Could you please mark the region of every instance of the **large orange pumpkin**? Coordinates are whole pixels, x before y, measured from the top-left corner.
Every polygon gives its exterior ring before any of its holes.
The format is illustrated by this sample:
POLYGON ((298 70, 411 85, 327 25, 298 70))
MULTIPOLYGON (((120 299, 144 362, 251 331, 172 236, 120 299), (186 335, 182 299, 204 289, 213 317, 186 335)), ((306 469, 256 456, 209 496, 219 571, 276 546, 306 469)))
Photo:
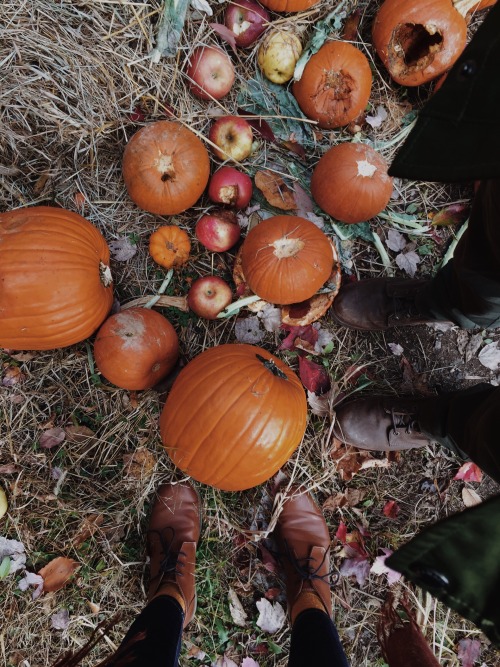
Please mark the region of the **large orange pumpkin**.
POLYGON ((308 61, 300 79, 293 86, 293 93, 303 113, 309 118, 317 121, 320 127, 330 129, 346 125, 359 116, 366 106, 370 97, 372 78, 370 66, 366 57, 361 51, 348 42, 333 41, 325 44, 308 61))
POLYGON ((225 344, 206 350, 189 363, 179 374, 168 397, 160 419, 160 430, 163 443, 172 461, 183 471, 198 481, 228 491, 242 490, 261 484, 272 476, 289 458, 300 443, 306 429, 307 407, 304 389, 294 372, 285 364, 270 353, 258 347, 240 344, 225 344))
POLYGON ((311 181, 311 193, 319 206, 327 213, 341 222, 350 223, 358 223, 372 218, 385 208, 392 194, 393 184, 392 178, 387 175, 387 163, 376 151, 366 144, 345 142, 332 147, 321 157, 314 170, 311 181))
POLYGON ((294 13, 305 10, 318 3, 320 0, 260 0, 260 4, 273 11, 280 12, 294 13))
POLYGON ((416 86, 427 82, 437 77, 451 67, 461 54, 466 44, 467 26, 466 21, 449 0, 425 0, 418 2, 414 0, 385 0, 375 18, 372 28, 373 44, 380 58, 392 77, 396 82, 406 86, 416 86))
POLYGON ((158 121, 140 129, 131 139, 126 146, 123 158, 123 175, 130 198, 141 208, 147 211, 161 215, 174 215, 184 211, 194 205, 204 191, 209 178, 209 155, 201 140, 191 131, 179 123, 172 121, 158 121))
POLYGON ((99 230, 78 214, 59 208, 40 206, 0 214, 0 347, 18 350, 44 350, 65 347, 83 340, 89 336, 99 327, 111 308, 113 297, 109 264, 109 249, 99 230))
POLYGON ((117 386, 129 390, 140 390, 153 387, 171 371, 177 360, 179 352, 179 344, 177 335, 171 323, 159 313, 145 308, 138 307, 124 310, 109 317, 98 331, 94 345, 94 354, 97 367, 104 377, 117 386))
POLYGON ((280 215, 262 221, 249 232, 243 243, 241 253, 242 270, 249 288, 262 299, 275 304, 288 304, 302 302, 314 295, 330 276, 333 265, 333 251, 328 237, 309 220, 295 216, 280 215))

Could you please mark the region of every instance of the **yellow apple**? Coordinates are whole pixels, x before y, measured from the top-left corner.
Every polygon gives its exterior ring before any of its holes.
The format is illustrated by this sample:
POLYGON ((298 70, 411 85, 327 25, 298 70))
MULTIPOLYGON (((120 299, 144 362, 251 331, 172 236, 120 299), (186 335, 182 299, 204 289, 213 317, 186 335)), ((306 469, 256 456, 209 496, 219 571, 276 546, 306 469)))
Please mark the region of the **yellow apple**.
POLYGON ((262 72, 266 78, 275 83, 280 84, 286 83, 292 78, 296 64, 302 52, 302 46, 300 41, 296 35, 288 31, 282 30, 276 30, 271 32, 265 37, 260 46, 258 52, 258 64, 262 72))

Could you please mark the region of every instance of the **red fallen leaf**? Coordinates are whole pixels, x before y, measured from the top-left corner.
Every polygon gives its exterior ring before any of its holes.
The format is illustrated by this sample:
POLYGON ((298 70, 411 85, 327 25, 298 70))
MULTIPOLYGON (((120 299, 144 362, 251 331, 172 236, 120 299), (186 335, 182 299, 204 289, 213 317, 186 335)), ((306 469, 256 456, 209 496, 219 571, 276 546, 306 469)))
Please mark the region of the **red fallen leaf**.
POLYGON ((318 339, 318 331, 311 325, 301 326, 297 326, 282 324, 279 328, 289 333, 281 343, 278 349, 281 350, 293 350, 297 349, 296 344, 297 339, 307 342, 314 346, 318 339))
POLYGON ((482 647, 480 641, 467 638, 458 642, 458 649, 457 658, 461 661, 462 667, 473 667, 474 663, 479 661, 482 647))
POLYGON ((271 553, 265 546, 261 544, 260 549, 262 557, 262 562, 265 568, 270 572, 275 573, 279 571, 279 567, 277 561, 271 553))
POLYGON ((76 570, 80 567, 79 563, 70 558, 62 557, 57 557, 44 566, 38 573, 44 580, 44 584, 43 588, 44 592, 50 592, 57 591, 64 587, 76 570))
POLYGON ((235 34, 229 29, 224 25, 217 23, 210 23, 209 25, 221 38, 221 39, 229 44, 235 53, 237 52, 236 42, 235 41, 235 34))
POLYGON ((280 595, 281 591, 279 588, 276 587, 268 589, 265 593, 265 598, 271 601, 272 601, 276 600, 279 595, 280 595))
POLYGON ((383 509, 383 514, 387 517, 392 519, 396 518, 400 511, 400 508, 394 499, 386 502, 383 509))
POLYGON ((457 204, 453 204, 441 210, 432 217, 431 226, 447 226, 460 224, 467 218, 470 208, 470 204, 459 203, 457 204))
POLYGON ((136 105, 133 110, 128 116, 130 121, 138 123, 139 122, 143 122, 145 119, 145 114, 143 110, 140 105, 136 105))
POLYGON ((306 152, 302 145, 295 141, 288 140, 281 143, 282 146, 289 151, 294 153, 303 159, 307 158, 306 157, 306 152))
POLYGON ((463 464, 460 468, 456 474, 453 479, 456 480, 460 480, 472 482, 481 482, 483 474, 481 469, 473 462, 470 461, 463 464))
POLYGON ((263 139, 272 142, 276 143, 276 138, 270 126, 266 121, 255 114, 241 108, 237 109, 238 114, 244 116, 247 121, 257 132, 263 139))
POLYGON ((55 427, 47 430, 42 434, 39 441, 40 447, 44 448, 49 449, 56 446, 60 444, 65 440, 66 436, 65 430, 59 427, 55 427))
POLYGON ((299 356, 299 376, 305 388, 317 394, 321 394, 327 391, 331 387, 330 378, 325 367, 310 360, 307 357, 299 356))
POLYGON ((345 554, 349 557, 357 557, 359 556, 365 558, 369 555, 365 548, 364 544, 364 540, 359 530, 354 530, 346 535, 344 547, 345 554))
POLYGON ((349 576, 353 576, 356 578, 358 585, 362 587, 365 583, 370 571, 370 563, 367 557, 355 556, 355 557, 344 560, 341 565, 339 571, 340 575, 348 577, 349 576))
POLYGON ((335 534, 335 536, 342 544, 346 544, 347 528, 346 524, 342 521, 340 521, 339 526, 335 534))
POLYGON ((296 181, 293 186, 295 200, 297 204, 297 213, 304 217, 309 212, 314 212, 314 203, 307 191, 296 181))
POLYGON ((19 367, 15 366, 10 366, 7 364, 3 367, 6 368, 1 383, 3 386, 10 387, 22 382, 25 378, 19 367))
POLYGON ((361 10, 356 9, 348 16, 345 22, 342 37, 343 40, 348 41, 355 41, 357 36, 357 32, 361 16, 361 10))

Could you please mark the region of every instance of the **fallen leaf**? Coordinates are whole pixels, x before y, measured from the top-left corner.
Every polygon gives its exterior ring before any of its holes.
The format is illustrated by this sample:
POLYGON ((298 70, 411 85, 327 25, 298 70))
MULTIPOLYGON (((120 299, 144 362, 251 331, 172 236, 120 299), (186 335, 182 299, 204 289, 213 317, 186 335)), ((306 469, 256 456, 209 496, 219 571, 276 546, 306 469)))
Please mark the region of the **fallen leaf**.
POLYGON ((269 170, 263 170, 256 172, 254 179, 255 185, 262 193, 267 202, 276 208, 283 210, 296 210, 297 206, 292 189, 287 185, 281 176, 269 170))
POLYGON ((362 470, 372 468, 389 468, 391 464, 391 460, 388 458, 384 458, 380 459, 369 456, 363 459, 361 465, 360 469, 362 470))
POLYGON ((356 9, 346 18, 342 35, 342 41, 354 41, 356 40, 358 28, 361 16, 361 9, 356 9))
POLYGON ((10 558, 6 555, 2 560, 0 557, 0 580, 4 579, 6 577, 10 574, 10 558))
POLYGON ((318 330, 311 325, 301 326, 297 326, 282 324, 281 329, 289 333, 281 343, 280 342, 279 350, 288 350, 292 351, 298 348, 303 349, 307 347, 312 350, 318 340, 318 330))
POLYGON ((91 514, 85 517, 71 541, 73 547, 78 548, 95 533, 103 522, 104 518, 102 514, 91 514))
POLYGON ((101 608, 99 604, 97 604, 89 600, 87 600, 87 604, 92 614, 99 614, 101 608))
POLYGON ((57 557, 44 566, 37 574, 44 579, 43 588, 43 592, 50 592, 57 591, 64 587, 75 572, 80 567, 79 563, 72 559, 64 557, 57 557))
POLYGON ((6 513, 8 508, 7 497, 5 492, 3 488, 0 485, 0 520, 6 513))
POLYGON ((326 416, 332 419, 334 412, 334 407, 340 398, 341 396, 338 383, 334 383, 329 390, 320 395, 318 395, 311 391, 307 390, 307 400, 312 414, 322 417, 326 416))
POLYGON ((234 589, 229 588, 228 594, 229 602, 229 606, 230 612, 233 622, 237 625, 244 628, 247 624, 247 615, 234 589))
POLYGON ((219 36, 224 41, 229 44, 235 53, 237 52, 237 48, 235 40, 235 34, 228 28, 225 25, 217 23, 209 23, 209 25, 219 36))
POLYGON ((366 123, 370 125, 373 129, 380 127, 385 120, 386 120, 388 116, 387 112, 383 106, 379 105, 374 116, 367 115, 365 119, 366 123))
POLYGON ((396 356, 400 356, 404 353, 404 348, 400 345, 395 343, 388 343, 388 346, 392 353, 396 356))
POLYGON ((18 352, 20 353, 15 353, 9 354, 9 356, 17 361, 24 362, 29 361, 36 357, 36 353, 32 352, 18 352))
POLYGON ((393 552, 392 550, 385 548, 381 548, 384 554, 376 558, 370 570, 371 573, 379 575, 386 575, 388 584, 391 585, 399 581, 402 575, 398 572, 390 568, 385 565, 385 561, 393 552))
POLYGON ((275 634, 284 624, 286 619, 286 615, 282 607, 278 602, 272 603, 264 597, 255 603, 259 612, 259 616, 256 622, 258 627, 268 634, 275 634))
POLYGON ((281 309, 271 304, 267 304, 262 310, 258 312, 257 316, 261 319, 263 325, 266 331, 275 332, 279 330, 281 326, 281 309))
POLYGON ((238 667, 238 665, 230 658, 225 653, 223 656, 219 656, 215 662, 211 663, 211 667, 238 667))
POLYGON ((335 538, 339 540, 342 544, 346 544, 347 532, 347 527, 344 521, 340 521, 339 525, 335 534, 335 538))
POLYGON ((340 575, 348 577, 350 576, 354 576, 359 586, 363 587, 366 581, 370 571, 370 562, 366 557, 362 557, 356 556, 357 557, 345 559, 342 563, 339 570, 340 575))
POLYGON ((265 595, 266 599, 267 599, 272 602, 276 600, 282 591, 277 587, 273 587, 266 590, 265 595))
POLYGON ((344 506, 353 507, 359 504, 366 496, 366 491, 361 489, 347 488, 344 493, 339 493, 326 499, 322 506, 322 511, 333 511, 344 506))
POLYGON ((18 583, 18 588, 22 591, 26 591, 31 585, 36 587, 32 594, 32 599, 34 600, 40 597, 43 591, 44 583, 43 577, 38 574, 33 573, 26 571, 24 576, 18 583))
POLYGON ((409 251, 411 252, 401 253, 396 256, 395 260, 398 267, 407 273, 410 277, 414 277, 416 273, 417 269, 417 265, 421 262, 419 255, 414 251, 409 251))
POLYGON ((401 387, 405 392, 416 394, 421 394, 427 396, 431 396, 435 394, 428 386, 425 373, 421 374, 416 372, 408 359, 403 355, 401 355, 400 364, 404 380, 401 387))
POLYGON ((459 204, 453 204, 441 210, 432 217, 431 226, 447 226, 460 224, 467 218, 470 208, 470 204, 457 203, 459 204))
POLYGON ((317 394, 321 394, 327 391, 330 387, 330 377, 325 367, 302 356, 299 356, 299 376, 305 388, 317 394))
MULTIPOLYGON (((298 217, 305 217, 309 213, 313 213, 315 206, 313 201, 307 191, 296 181, 293 186, 294 193, 294 197, 296 204, 296 209, 298 217)), ((323 222, 321 218, 321 222, 323 222)))
POLYGON ((24 544, 19 541, 9 539, 3 536, 0 536, 0 561, 3 561, 6 557, 10 559, 9 574, 12 574, 24 568, 26 563, 26 557, 24 544))
POLYGON ((209 16, 213 16, 213 11, 209 3, 205 0, 191 0, 191 7, 197 11, 205 13, 209 16))
POLYGON ((268 571, 274 573, 278 572, 280 568, 276 559, 268 549, 262 544, 260 544, 261 559, 264 566, 268 571))
POLYGON ((400 511, 401 510, 395 500, 391 500, 386 502, 383 509, 383 514, 387 517, 392 519, 396 518, 400 511))
POLYGON ((402 250, 406 247, 407 241, 402 233, 394 229, 390 229, 387 236, 386 243, 387 247, 391 250, 398 252, 402 250))
POLYGON ((456 474, 453 478, 455 480, 460 480, 472 482, 481 482, 483 475, 482 471, 476 464, 471 461, 465 463, 461 466, 456 474))
POLYGON ((82 425, 73 425, 65 428, 66 437, 66 441, 73 444, 81 444, 87 442, 89 438, 95 437, 95 433, 89 427, 82 425))
POLYGON ((259 664, 254 660, 250 657, 244 657, 241 663, 241 667, 259 667, 259 664))
POLYGON ((494 371, 498 371, 500 363, 500 349, 497 342, 493 342, 484 346, 478 355, 478 359, 482 365, 494 371))
POLYGON ((1 475, 10 474, 14 474, 19 473, 20 469, 17 465, 13 464, 3 464, 5 465, 0 465, 0 473, 1 475))
POLYGON ((473 667, 474 663, 479 660, 481 649, 481 645, 480 641, 466 638, 459 641, 458 644, 458 650, 457 657, 461 662, 463 667, 473 667))
POLYGON ((325 225, 325 220, 320 216, 312 212, 307 212, 304 217, 315 224, 319 229, 324 229, 325 225))
POLYGON ((24 374, 22 373, 20 368, 16 366, 9 366, 9 364, 6 364, 1 383, 3 386, 8 387, 13 386, 22 382, 25 378, 24 374))
POLYGON ((121 262, 125 262, 132 258, 137 252, 137 246, 129 240, 128 236, 124 236, 112 241, 108 243, 112 258, 116 261, 121 262))
POLYGON ((238 108, 238 114, 244 116, 247 121, 260 135, 264 139, 271 142, 276 142, 276 138, 269 124, 265 120, 254 114, 244 109, 238 108))
POLYGON ((125 476, 136 479, 142 479, 151 475, 156 465, 157 461, 153 453, 144 447, 139 447, 135 452, 123 455, 124 472, 125 476))
POLYGON ((262 342, 265 336, 265 331, 260 326, 260 318, 256 315, 237 319, 235 324, 234 331, 236 339, 241 343, 245 343, 253 345, 262 342))
POLYGON ((465 487, 462 490, 462 499, 466 507, 472 507, 481 504, 482 500, 478 493, 472 489, 465 487))
POLYGON ((55 427, 47 430, 40 436, 39 445, 43 448, 49 449, 61 444, 65 439, 66 435, 65 430, 59 427, 55 427))
POLYGON ((58 630, 66 630, 69 626, 70 617, 68 609, 61 609, 61 610, 52 615, 50 619, 51 625, 52 628, 58 630))

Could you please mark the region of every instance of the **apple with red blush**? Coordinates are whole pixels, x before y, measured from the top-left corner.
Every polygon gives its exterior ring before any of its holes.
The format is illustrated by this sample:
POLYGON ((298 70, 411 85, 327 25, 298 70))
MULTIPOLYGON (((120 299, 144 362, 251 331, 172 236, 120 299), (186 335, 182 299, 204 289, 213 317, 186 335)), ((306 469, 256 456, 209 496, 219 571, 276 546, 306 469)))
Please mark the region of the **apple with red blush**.
POLYGON ((228 205, 238 209, 242 209, 247 207, 251 199, 253 190, 252 181, 248 175, 233 167, 223 166, 216 171, 210 179, 208 187, 208 196, 211 201, 215 203, 228 205))
POLYGON ((220 99, 226 95, 230 90, 235 80, 235 71, 231 60, 225 51, 217 47, 207 46, 196 46, 191 55, 186 72, 189 79, 189 85, 193 94, 203 100, 220 99))
POLYGON ((196 224, 195 233, 198 240, 209 250, 215 252, 225 252, 235 245, 240 238, 241 230, 237 222, 236 216, 233 211, 221 209, 209 213, 201 217, 196 224))
POLYGON ((270 20, 270 16, 266 9, 254 0, 236 0, 233 2, 228 3, 224 16, 224 22, 226 26, 235 36, 235 42, 237 46, 244 48, 251 46, 260 36, 265 31, 266 27, 270 20))
POLYGON ((224 280, 217 276, 209 275, 200 278, 194 281, 191 286, 187 296, 187 302, 190 309, 198 316, 207 319, 216 319, 218 314, 228 306, 232 300, 232 291, 229 285, 224 280))
POLYGON ((252 128, 248 122, 243 118, 239 116, 224 116, 217 119, 210 128, 208 138, 216 146, 211 146, 212 150, 217 157, 222 160, 232 159, 236 161, 241 161, 247 158, 251 154, 253 141, 253 133, 252 128))

